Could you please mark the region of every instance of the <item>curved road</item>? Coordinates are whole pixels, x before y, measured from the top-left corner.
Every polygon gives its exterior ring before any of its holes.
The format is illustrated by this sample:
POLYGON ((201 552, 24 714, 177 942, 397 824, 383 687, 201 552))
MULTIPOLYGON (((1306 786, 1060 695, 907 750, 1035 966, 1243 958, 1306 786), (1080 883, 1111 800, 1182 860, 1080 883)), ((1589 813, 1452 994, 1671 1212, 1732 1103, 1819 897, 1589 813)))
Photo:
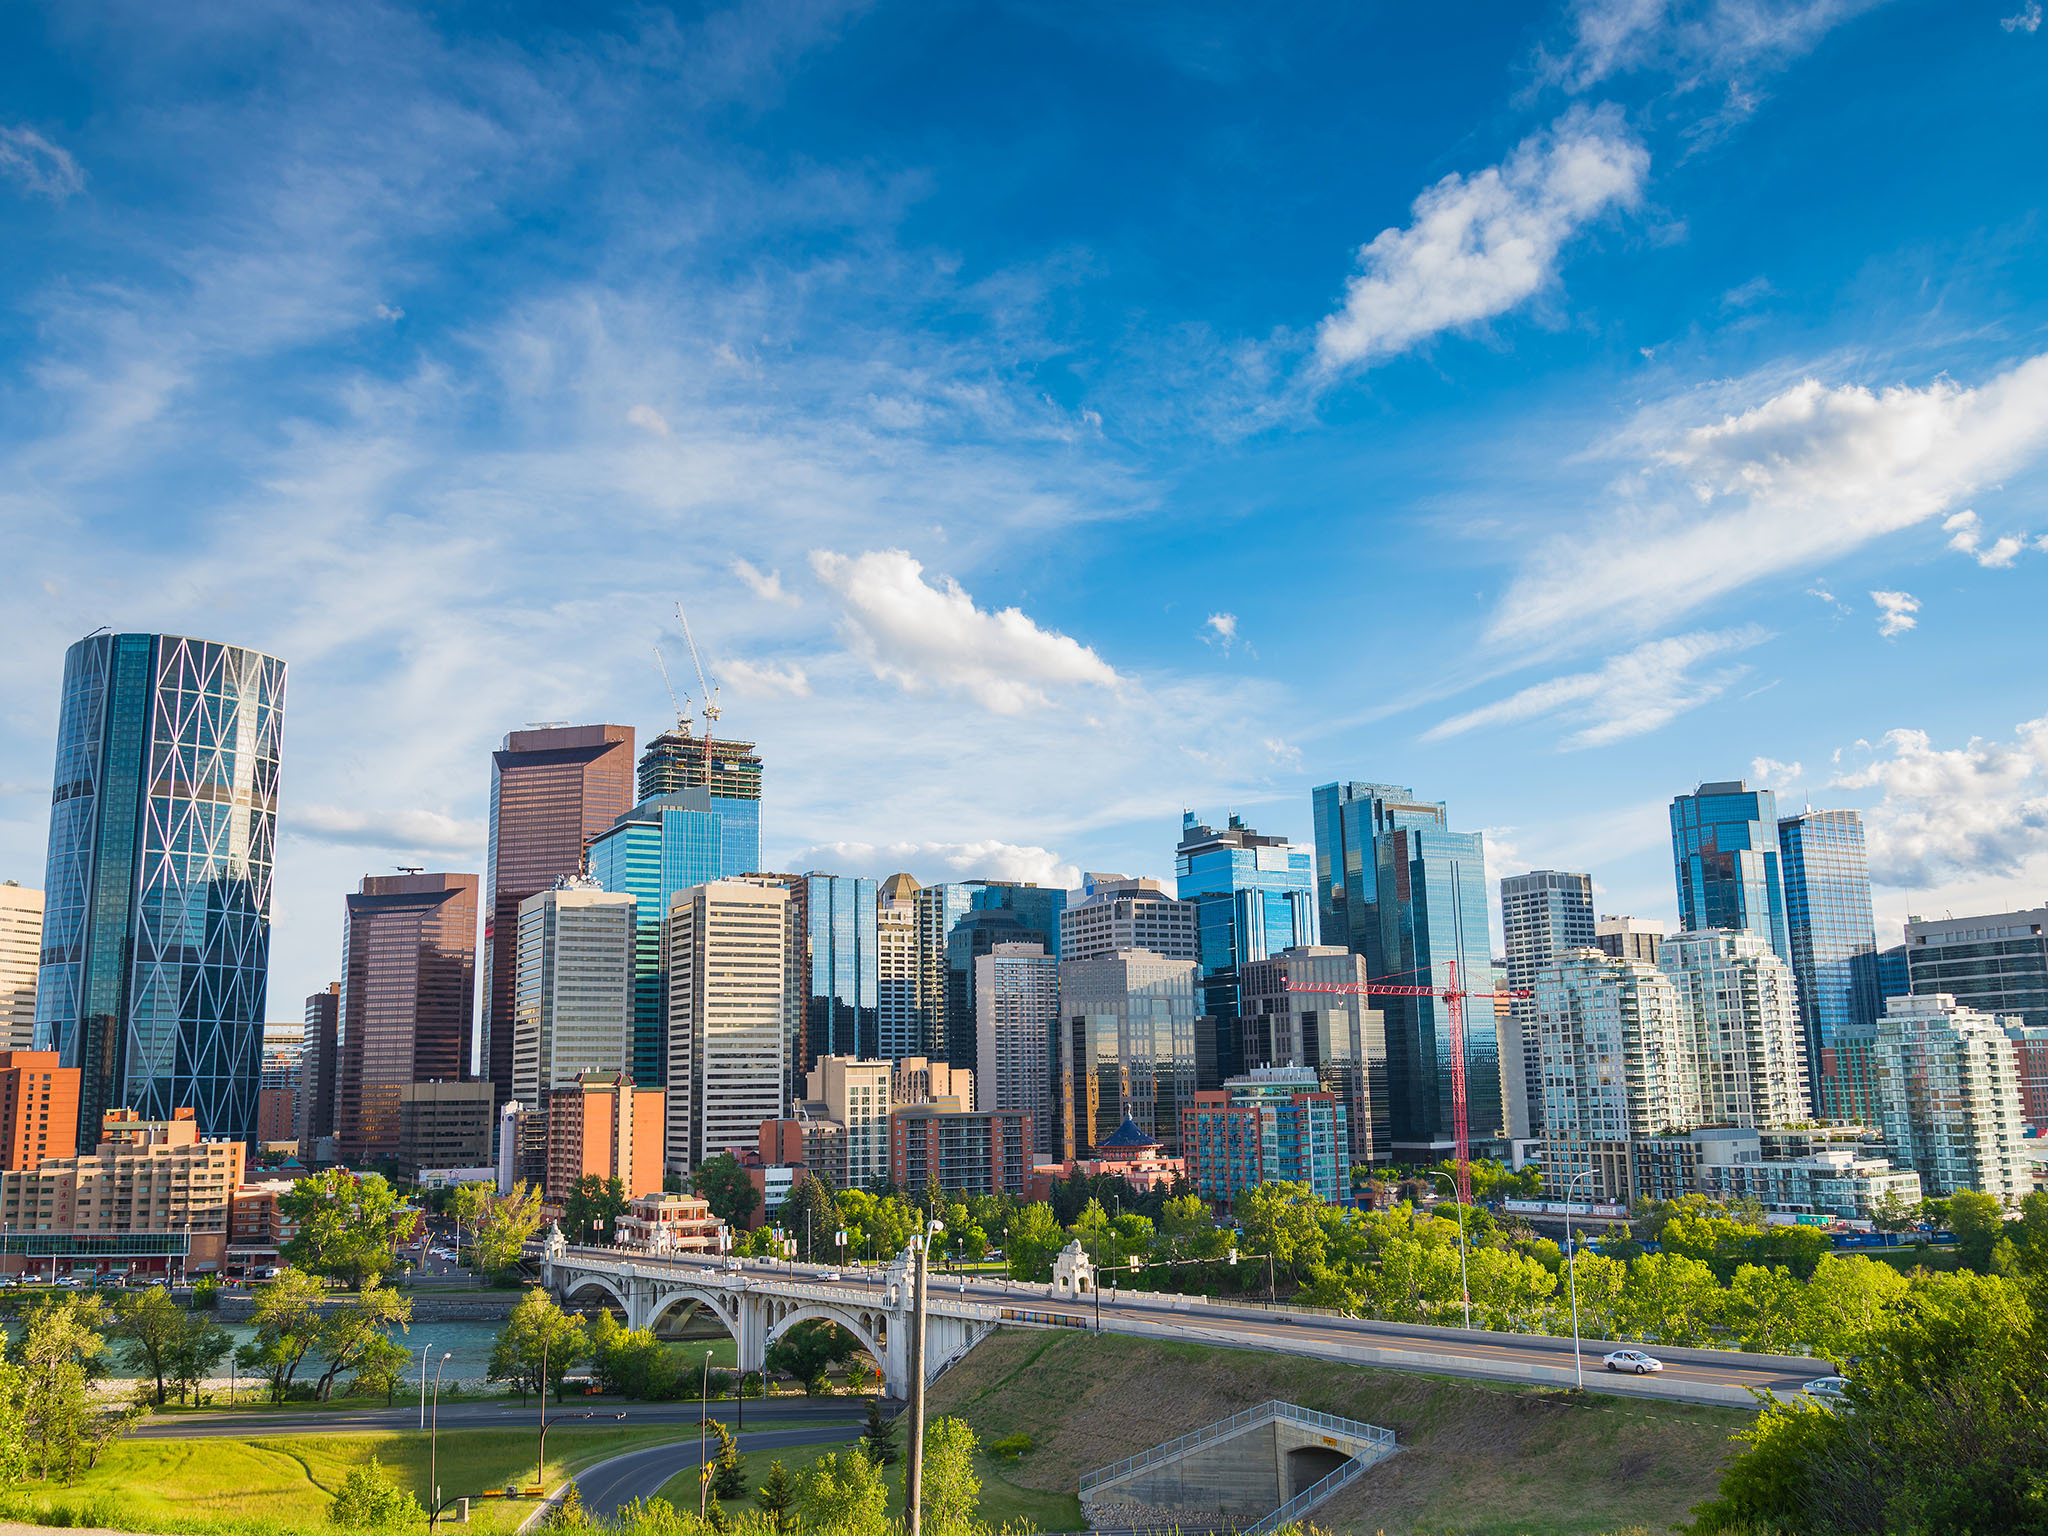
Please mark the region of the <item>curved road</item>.
MULTIPOLYGON (((642 1448, 605 1461, 574 1476, 585 1509, 594 1517, 614 1518, 624 1506, 640 1499, 652 1498, 673 1476, 701 1464, 698 1440, 691 1439, 642 1448)), ((855 1440, 863 1431, 859 1423, 746 1433, 738 1437, 742 1453, 855 1440)))

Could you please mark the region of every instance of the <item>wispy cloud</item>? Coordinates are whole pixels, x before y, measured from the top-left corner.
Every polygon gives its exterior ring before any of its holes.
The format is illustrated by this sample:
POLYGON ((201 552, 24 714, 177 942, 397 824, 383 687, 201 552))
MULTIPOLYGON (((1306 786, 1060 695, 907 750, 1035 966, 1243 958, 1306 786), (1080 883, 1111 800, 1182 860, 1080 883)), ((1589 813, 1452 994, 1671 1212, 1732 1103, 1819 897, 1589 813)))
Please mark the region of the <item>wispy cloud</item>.
POLYGON ((1502 163, 1467 177, 1452 173, 1416 198, 1409 226, 1384 230, 1359 252, 1360 272, 1349 280, 1343 307, 1323 320, 1317 334, 1317 361, 1326 372, 1372 366, 1446 330, 1472 326, 1518 307, 1554 281, 1562 248, 1608 209, 1633 207, 1639 199, 1650 156, 1614 106, 1594 110, 1575 109, 1520 144, 1502 163))
POLYGON ((1203 642, 1219 645, 1227 656, 1238 640, 1238 620, 1236 615, 1228 612, 1217 612, 1209 615, 1204 622, 1203 642))
POLYGON ((763 572, 743 558, 735 558, 728 569, 757 597, 764 601, 795 607, 801 607, 802 599, 782 586, 780 570, 763 572))
POLYGON ((1578 726, 1561 744, 1570 749, 1597 747, 1651 731, 1721 695, 1748 670, 1745 666, 1722 667, 1703 675, 1695 671, 1703 661, 1752 648, 1770 637, 1760 628, 1751 626, 1733 630, 1695 633, 1652 641, 1611 659, 1598 670, 1559 677, 1528 687, 1505 699, 1447 719, 1425 733, 1424 740, 1442 740, 1479 728, 1553 717, 1578 726))
POLYGON ((1918 623, 1917 615, 1921 606, 1919 600, 1909 593, 1892 590, 1872 590, 1869 595, 1879 610, 1879 634, 1886 638, 1892 638, 1915 629, 1918 623))
POLYGON ((1803 775, 1803 765, 1798 762, 1782 762, 1766 756, 1759 756, 1752 759, 1750 766, 1750 776, 1759 783, 1780 789, 1787 788, 1799 783, 1803 775))
POLYGON ((1573 92, 1584 91, 1617 74, 1644 69, 1670 71, 1686 86, 1708 78, 1723 80, 1777 70, 1812 50, 1832 28, 1882 4, 1885 0, 1574 0, 1569 11, 1567 43, 1557 52, 1539 54, 1539 77, 1573 92))
POLYGON ((793 663, 753 662, 727 655, 720 663, 720 685, 731 688, 739 695, 781 694, 801 698, 811 695, 811 686, 804 668, 793 663))
POLYGON ((2018 33, 2030 35, 2039 31, 2043 23, 2044 11, 2041 0, 2027 0, 2016 14, 2000 19, 2000 27, 2009 33, 2018 33))
POLYGON ((75 159, 65 150, 31 128, 24 126, 0 127, 0 180, 16 181, 26 192, 60 202, 84 190, 85 176, 75 159))
POLYGON ((441 812, 416 809, 384 811, 316 804, 296 807, 283 824, 288 834, 348 847, 450 854, 474 864, 483 854, 487 828, 483 822, 456 818, 441 812))
POLYGON ((1943 531, 1950 533, 1949 548, 1974 558, 1980 566, 1997 569, 2010 567, 2027 544, 2027 535, 2002 534, 1987 545, 1983 541, 1982 521, 1974 510, 1966 510, 1948 517, 1943 524, 1943 531))

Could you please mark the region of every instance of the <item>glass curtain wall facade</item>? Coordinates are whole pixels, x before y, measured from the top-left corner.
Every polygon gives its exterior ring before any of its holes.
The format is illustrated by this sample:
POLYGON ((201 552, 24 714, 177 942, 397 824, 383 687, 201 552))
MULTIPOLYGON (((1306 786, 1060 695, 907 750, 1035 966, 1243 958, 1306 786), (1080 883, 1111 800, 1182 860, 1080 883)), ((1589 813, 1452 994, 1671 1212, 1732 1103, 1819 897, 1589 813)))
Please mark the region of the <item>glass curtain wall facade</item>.
POLYGON ((1775 797, 1770 789, 1750 790, 1743 780, 1701 783, 1694 794, 1674 797, 1670 812, 1680 929, 1688 931, 1716 929, 1759 934, 1789 966, 1793 958, 1787 921, 1775 797))
MULTIPOLYGON (((1014 912, 998 908, 971 908, 955 921, 947 936, 948 1021, 948 1065, 972 1071, 979 1069, 980 1014, 978 962, 998 945, 1036 944, 1051 954, 1051 937, 1023 922, 1014 912)), ((1036 1133, 1043 1137, 1046 1129, 1040 1124, 1036 1133)))
POLYGON ((584 873, 587 846, 630 809, 634 801, 634 731, 629 725, 542 726, 510 732, 492 759, 489 841, 484 889, 488 894, 483 947, 481 1074, 492 1082, 497 1104, 512 1098, 513 1008, 519 904, 563 878, 584 873))
POLYGON ((255 1136, 259 1103, 279 770, 286 681, 285 663, 251 650, 180 636, 126 634, 89 636, 66 651, 53 791, 35 1027, 36 1043, 82 1073, 78 1114, 79 1145, 97 1145, 102 1114, 123 1106, 158 1121, 188 1106, 208 1133, 248 1141, 255 1136))
POLYGON ((1390 1089, 1384 1015, 1362 991, 1367 979, 1364 958, 1339 945, 1296 948, 1244 968, 1244 1055, 1250 1067, 1301 1067, 1314 1072, 1321 1087, 1345 1107, 1349 1127, 1351 1163, 1386 1164, 1392 1156, 1390 1089), (1311 986, 1350 986, 1361 990, 1344 993, 1295 990, 1311 986))
MULTIPOLYGON (((953 929, 972 909, 972 890, 961 882, 923 886, 916 894, 918 959, 916 994, 916 1025, 922 1039, 921 1052, 930 1059, 963 1066, 971 1065, 972 1044, 962 1044, 962 1037, 971 1042, 975 1026, 971 1011, 955 1014, 953 998, 956 988, 951 962, 950 940, 953 929), (963 1053, 969 1059, 955 1062, 954 1055, 963 1053)), ((958 983, 962 995, 971 988, 971 964, 968 975, 958 983)))
POLYGON ((1178 1151, 1181 1109, 1191 1105, 1196 1087, 1196 962, 1127 949, 1116 954, 1059 963, 1054 1123, 1039 1143, 1047 1154, 1066 1161, 1094 1156, 1095 1148, 1116 1131, 1126 1114, 1174 1156, 1178 1151))
POLYGON ((1345 945, 1367 960, 1369 974, 1380 979, 1388 974, 1381 951, 1382 935, 1378 911, 1378 844, 1381 837, 1397 827, 1448 827, 1446 805, 1419 799, 1411 788, 1376 783, 1348 782, 1323 785, 1312 791, 1316 884, 1322 942, 1345 945))
POLYGON ((870 878, 813 873, 807 875, 806 1029, 804 1070, 808 1073, 822 1056, 841 1056, 873 1061, 880 1056, 877 882, 870 878))
POLYGON ((1013 914, 1026 929, 1042 934, 1049 953, 1056 959, 1061 955, 1061 919, 1067 900, 1067 890, 1016 882, 994 881, 966 881, 974 910, 985 911, 1001 910, 1013 914))
POLYGON ((909 875, 901 872, 886 879, 878 889, 878 1028, 881 1056, 893 1062, 926 1054, 918 1013, 919 964, 918 883, 909 875))
POLYGON ((1876 1114, 1873 1047, 1879 1008, 1874 921, 1863 826, 1854 810, 1811 811, 1779 820, 1778 829, 1792 966, 1797 984, 1814 1112, 1821 1117, 1871 1125, 1876 1114))
MULTIPOLYGON (((1902 956, 1912 995, 1948 994, 1967 1007, 2020 1020, 2026 1027, 2048 1027, 2048 907, 1950 919, 1908 918, 1902 956)), ((1894 960, 1889 971, 1896 982, 1898 960, 1894 960)), ((1906 994, 1899 991, 1886 991, 1887 998, 1906 994)))

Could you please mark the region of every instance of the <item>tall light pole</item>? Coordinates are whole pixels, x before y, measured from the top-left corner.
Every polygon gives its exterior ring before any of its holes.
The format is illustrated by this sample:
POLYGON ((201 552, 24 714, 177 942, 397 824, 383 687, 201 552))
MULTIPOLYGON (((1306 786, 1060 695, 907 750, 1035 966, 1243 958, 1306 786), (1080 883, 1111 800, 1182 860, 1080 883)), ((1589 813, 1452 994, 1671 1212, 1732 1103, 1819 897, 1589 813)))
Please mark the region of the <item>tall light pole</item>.
POLYGON ((545 1489, 544 1467, 547 1424, 546 1392, 548 1376, 547 1364, 550 1338, 545 1331, 542 1335, 542 1369, 538 1394, 540 1414, 539 1446, 537 1460, 536 1483, 545 1489))
POLYGON ((423 1344, 421 1351, 421 1384, 420 1429, 426 1429, 427 1391, 427 1375, 425 1367, 431 1354, 431 1344, 423 1344))
POLYGON ((1575 1270, 1575 1250, 1571 1228, 1571 1192, 1580 1178, 1591 1178, 1594 1169, 1588 1168, 1573 1176, 1566 1182, 1565 1223, 1568 1278, 1572 1309, 1576 1389, 1583 1390, 1583 1367, 1581 1347, 1579 1313, 1576 1295, 1575 1270))
POLYGON ((928 1252, 930 1236, 944 1232, 942 1223, 930 1220, 912 1241, 913 1315, 909 1341, 909 1435, 906 1475, 907 1536, 921 1536, 921 1508, 925 1398, 925 1358, 928 1252))
POLYGON ((430 1527, 437 1525, 441 1504, 437 1465, 438 1394, 442 1370, 452 1353, 444 1352, 436 1369, 433 1396, 433 1412, 430 1433, 430 1494, 431 1502, 430 1527))
POLYGON ((1468 1331, 1472 1328, 1468 1272, 1466 1252, 1466 1239, 1462 1200, 1458 1200, 1457 1182, 1450 1175, 1437 1170, 1428 1170, 1431 1177, 1449 1180, 1457 1208, 1460 1251, 1461 1287, 1463 1302, 1464 1326, 1468 1331))
POLYGON ((708 1488, 710 1477, 707 1450, 708 1416, 708 1372, 713 1350, 706 1348, 700 1381, 700 1519, 708 1517, 708 1488))

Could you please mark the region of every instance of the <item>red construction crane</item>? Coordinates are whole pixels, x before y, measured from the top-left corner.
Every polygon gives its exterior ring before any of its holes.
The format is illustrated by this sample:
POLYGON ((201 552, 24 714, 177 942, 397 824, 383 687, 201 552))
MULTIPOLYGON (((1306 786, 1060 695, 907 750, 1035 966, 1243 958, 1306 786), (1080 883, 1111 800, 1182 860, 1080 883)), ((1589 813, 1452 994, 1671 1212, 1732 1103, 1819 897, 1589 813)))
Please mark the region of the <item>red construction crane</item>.
POLYGON ((1292 992, 1337 994, 1433 997, 1445 1001, 1449 1009, 1454 1132, 1456 1156, 1456 1180, 1460 1203, 1470 1205, 1470 1154, 1464 1046, 1463 1005, 1465 998, 1526 998, 1532 995, 1529 991, 1516 989, 1476 992, 1459 988, 1457 962, 1446 962, 1447 984, 1442 987, 1417 986, 1382 981, 1330 984, 1300 984, 1289 987, 1292 992))

